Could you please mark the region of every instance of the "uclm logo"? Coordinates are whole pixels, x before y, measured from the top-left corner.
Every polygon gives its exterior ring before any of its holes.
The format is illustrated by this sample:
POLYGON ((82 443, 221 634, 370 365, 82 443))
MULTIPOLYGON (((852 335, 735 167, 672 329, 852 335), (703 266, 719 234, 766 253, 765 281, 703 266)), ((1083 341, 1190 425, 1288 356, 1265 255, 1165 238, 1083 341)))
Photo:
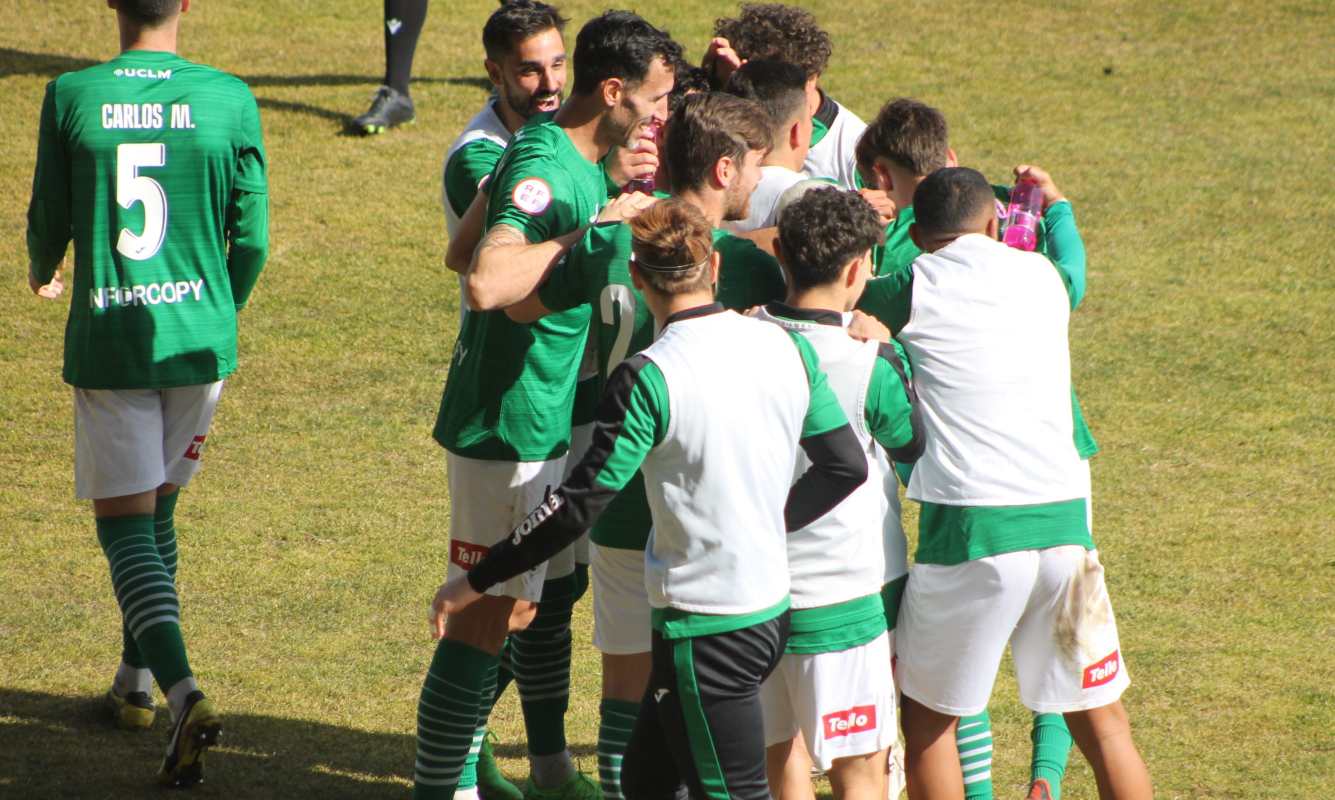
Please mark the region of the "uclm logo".
POLYGON ((825 739, 837 738, 876 729, 876 709, 874 705, 855 706, 850 709, 822 716, 822 725, 825 739))
POLYGON ((1084 670, 1083 675, 1082 688, 1087 689, 1107 684, 1115 678, 1120 670, 1120 660, 1119 651, 1115 651, 1084 670))
POLYGON ((124 77, 141 78, 163 80, 170 79, 172 75, 172 69, 128 68, 116 68, 113 74, 117 77, 124 77))
POLYGON ((473 569, 489 552, 489 547, 463 542, 452 542, 450 558, 452 562, 467 570, 473 569))

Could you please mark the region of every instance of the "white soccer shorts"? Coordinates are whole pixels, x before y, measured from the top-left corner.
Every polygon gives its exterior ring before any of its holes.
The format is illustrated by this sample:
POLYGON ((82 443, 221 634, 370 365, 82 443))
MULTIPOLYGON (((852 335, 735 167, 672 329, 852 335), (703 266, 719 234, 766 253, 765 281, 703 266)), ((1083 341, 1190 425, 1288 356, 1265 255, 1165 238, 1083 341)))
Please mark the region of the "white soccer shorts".
POLYGON ((590 575, 593 593, 594 619, 593 643, 600 652, 611 655, 626 655, 649 652, 651 648, 651 613, 645 581, 645 553, 641 550, 602 547, 594 543, 591 547, 590 575))
POLYGON ((185 487, 201 467, 202 451, 221 391, 223 381, 163 389, 127 390, 97 390, 74 387, 75 475, 76 496, 80 499, 102 499, 132 495, 154 490, 166 482, 185 487))
POLYGON ((1062 713, 1097 708, 1116 701, 1131 682, 1121 655, 1113 611, 1096 551, 1069 545, 990 556, 952 566, 917 564, 911 570, 896 632, 898 659, 896 676, 901 690, 908 697, 943 714, 968 717, 986 708, 1006 644, 1011 644, 1022 704, 1037 713, 1062 713))
MULTIPOLYGON (((545 497, 549 489, 554 491, 560 484, 565 458, 539 462, 508 462, 471 459, 446 451, 448 485, 451 502, 450 551, 447 579, 469 570, 483 558, 492 546, 510 534, 545 497)), ((544 562, 533 569, 490 588, 485 594, 539 602, 550 562, 544 562)), ((567 573, 574 571, 571 559, 567 573)))
POLYGON ((896 696, 891 668, 892 646, 888 633, 883 633, 871 642, 841 651, 813 654, 785 653, 777 667, 761 686, 765 741, 767 747, 789 740, 801 731, 814 762, 827 771, 836 759, 865 755, 889 748, 897 739, 896 696))

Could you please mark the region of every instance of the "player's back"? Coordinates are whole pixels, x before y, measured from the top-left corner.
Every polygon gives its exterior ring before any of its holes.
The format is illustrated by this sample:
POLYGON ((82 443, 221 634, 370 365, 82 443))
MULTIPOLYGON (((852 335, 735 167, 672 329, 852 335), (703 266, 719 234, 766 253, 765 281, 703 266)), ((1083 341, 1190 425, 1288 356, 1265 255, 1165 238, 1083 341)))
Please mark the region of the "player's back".
MULTIPOLYGON (((49 85, 42 135, 55 136, 55 157, 39 162, 34 194, 34 212, 40 215, 64 206, 75 255, 72 309, 66 341, 66 380, 90 388, 122 388, 122 376, 131 376, 145 388, 202 383, 226 376, 235 366, 236 308, 227 269, 227 214, 233 190, 265 193, 264 160, 256 102, 243 82, 227 74, 162 51, 129 51, 106 63, 61 76, 49 85), (66 197, 52 197, 63 184, 66 197)), ((38 225, 36 230, 53 230, 60 226, 38 225)))

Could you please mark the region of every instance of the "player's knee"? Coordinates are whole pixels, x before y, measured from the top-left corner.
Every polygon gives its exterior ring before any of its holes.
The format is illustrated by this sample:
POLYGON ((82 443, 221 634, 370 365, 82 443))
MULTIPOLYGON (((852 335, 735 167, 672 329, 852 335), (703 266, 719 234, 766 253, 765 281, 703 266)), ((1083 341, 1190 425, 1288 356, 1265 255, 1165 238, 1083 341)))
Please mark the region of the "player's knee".
POLYGON ((468 645, 492 654, 498 654, 507 634, 509 622, 516 602, 513 598, 486 596, 462 611, 450 614, 447 619, 445 638, 468 645))
POLYGON ((602 654, 603 676, 602 688, 603 698, 633 702, 637 702, 643 697, 647 687, 652 665, 650 652, 622 655, 602 654))
POLYGON ((507 626, 510 633, 526 630, 532 623, 538 614, 539 605, 528 601, 516 601, 509 614, 507 626))

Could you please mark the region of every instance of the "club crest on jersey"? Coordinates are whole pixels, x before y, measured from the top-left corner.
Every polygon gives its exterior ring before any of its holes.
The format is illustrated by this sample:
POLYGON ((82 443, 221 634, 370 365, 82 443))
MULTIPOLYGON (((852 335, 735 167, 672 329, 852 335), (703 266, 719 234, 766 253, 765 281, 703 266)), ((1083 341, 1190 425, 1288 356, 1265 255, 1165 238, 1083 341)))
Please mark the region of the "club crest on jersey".
POLYGON ((876 717, 876 708, 873 704, 854 707, 843 711, 835 712, 822 716, 823 736, 826 740, 843 737, 863 732, 875 730, 877 726, 876 717))
POLYGON ((1112 681, 1118 674, 1121 668, 1119 651, 1116 650, 1083 670, 1082 689, 1088 689, 1104 685, 1112 681))
POLYGON ((450 561, 466 570, 470 570, 478 564, 489 552, 489 547, 458 541, 452 541, 450 545, 450 561))
POLYGON ((526 213, 536 216, 544 212, 550 205, 552 198, 552 193, 548 184, 540 178, 528 178, 519 182, 515 187, 512 193, 512 201, 515 206, 526 213))

